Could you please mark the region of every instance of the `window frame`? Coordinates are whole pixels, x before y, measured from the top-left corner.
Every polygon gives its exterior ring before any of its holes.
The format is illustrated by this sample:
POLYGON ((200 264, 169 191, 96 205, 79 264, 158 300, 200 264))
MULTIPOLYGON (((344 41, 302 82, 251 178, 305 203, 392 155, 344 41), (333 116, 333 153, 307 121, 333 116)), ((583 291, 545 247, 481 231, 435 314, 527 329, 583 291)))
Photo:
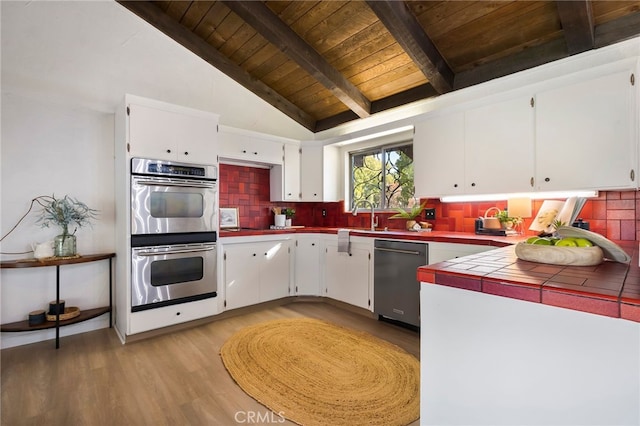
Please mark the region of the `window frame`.
MULTIPOLYGON (((375 154, 380 153, 382 164, 386 164, 387 151, 392 150, 395 148, 406 146, 411 146, 413 150, 413 138, 403 139, 403 140, 364 147, 347 152, 347 162, 349 191, 348 192, 349 204, 344 206, 347 212, 352 209, 355 200, 353 198, 354 193, 353 162, 353 155, 370 154, 375 154)), ((385 191, 387 174, 385 169, 383 176, 383 184, 380 193, 380 199, 386 202, 385 191)), ((381 208, 374 208, 374 212, 387 213, 396 212, 395 208, 386 206, 381 208)), ((415 193, 415 179, 414 181, 414 195, 415 193)), ((414 161, 411 162, 415 165, 414 161)))

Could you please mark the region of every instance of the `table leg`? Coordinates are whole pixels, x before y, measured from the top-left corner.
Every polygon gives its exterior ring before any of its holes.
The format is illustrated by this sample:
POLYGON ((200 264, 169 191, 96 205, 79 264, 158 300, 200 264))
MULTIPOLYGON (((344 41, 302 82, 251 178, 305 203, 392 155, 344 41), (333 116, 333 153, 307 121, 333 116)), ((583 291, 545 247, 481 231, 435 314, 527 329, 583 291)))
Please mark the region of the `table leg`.
POLYGON ((56 315, 56 349, 60 348, 59 347, 59 340, 60 312, 59 308, 60 302, 60 265, 56 265, 56 303, 58 307, 56 315))
POLYGON ((109 309, 110 307, 109 316, 109 328, 112 328, 113 321, 112 320, 113 307, 112 302, 112 258, 109 258, 109 309))

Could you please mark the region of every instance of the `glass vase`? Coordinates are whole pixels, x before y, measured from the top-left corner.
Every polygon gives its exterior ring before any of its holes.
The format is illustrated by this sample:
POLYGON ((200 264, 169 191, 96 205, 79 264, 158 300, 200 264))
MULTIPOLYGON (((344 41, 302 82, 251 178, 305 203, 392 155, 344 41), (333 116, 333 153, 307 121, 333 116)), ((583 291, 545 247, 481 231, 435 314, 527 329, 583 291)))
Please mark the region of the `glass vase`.
POLYGON ((54 238, 54 257, 71 257, 76 255, 76 239, 75 235, 59 235, 54 238))

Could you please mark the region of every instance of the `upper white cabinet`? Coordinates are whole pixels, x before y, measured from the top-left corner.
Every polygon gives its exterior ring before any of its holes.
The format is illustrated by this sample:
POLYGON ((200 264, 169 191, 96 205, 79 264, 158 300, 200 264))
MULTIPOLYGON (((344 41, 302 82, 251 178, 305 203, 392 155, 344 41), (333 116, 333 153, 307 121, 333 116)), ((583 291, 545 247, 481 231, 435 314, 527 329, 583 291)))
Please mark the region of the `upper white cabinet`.
POLYGON ((283 146, 283 164, 272 167, 270 174, 270 197, 271 201, 301 201, 300 184, 300 148, 298 144, 286 143, 283 146))
POLYGON ((532 189, 532 180, 534 176, 534 106, 533 96, 520 96, 512 99, 502 100, 468 110, 464 113, 465 149, 464 159, 465 169, 465 193, 472 194, 476 193, 481 194, 494 192, 501 193, 528 191, 532 189))
POLYGON ((519 90, 515 96, 495 95, 469 105, 459 105, 449 111, 440 111, 415 126, 414 149, 416 195, 422 197, 436 196, 592 189, 637 189, 638 145, 637 89, 633 82, 636 64, 634 60, 560 77, 519 90))
POLYGON ((537 162, 536 189, 541 190, 589 189, 616 189, 633 188, 637 186, 636 172, 637 120, 635 87, 632 83, 633 66, 628 69, 538 93, 536 97, 537 104, 536 129, 536 158, 537 162))
POLYGON ((414 168, 416 191, 417 196, 433 196, 527 191, 531 189, 531 181, 534 176, 534 111, 530 95, 498 101, 466 110, 438 115, 416 124, 414 138, 414 160, 416 164, 414 168))
POLYGON ((148 105, 141 101, 127 102, 128 138, 127 145, 129 156, 157 159, 201 163, 215 163, 217 150, 217 133, 218 115, 174 106, 166 106, 162 103, 148 105))
POLYGON ((339 185, 341 174, 339 148, 332 146, 327 146, 306 144, 302 144, 300 154, 301 201, 337 201, 339 198, 339 185))
POLYGON ((283 143, 278 141, 277 138, 251 132, 231 128, 221 125, 219 137, 219 151, 218 153, 220 161, 228 160, 244 162, 259 163, 273 165, 279 165, 283 164, 283 143))
POLYGON ((455 112, 442 115, 437 115, 415 125, 415 129, 413 145, 414 155, 414 177, 416 196, 420 197, 456 194, 464 194, 466 190, 465 180, 464 159, 464 112, 455 112))

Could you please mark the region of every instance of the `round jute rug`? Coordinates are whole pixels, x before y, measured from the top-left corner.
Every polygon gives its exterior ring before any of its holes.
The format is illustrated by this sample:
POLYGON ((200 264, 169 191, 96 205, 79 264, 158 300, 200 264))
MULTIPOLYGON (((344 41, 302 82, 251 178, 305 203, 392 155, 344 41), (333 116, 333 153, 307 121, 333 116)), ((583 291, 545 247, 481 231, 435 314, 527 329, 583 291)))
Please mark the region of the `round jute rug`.
POLYGON ((277 415, 302 425, 405 425, 419 418, 420 365, 417 359, 402 349, 367 333, 349 329, 326 322, 308 318, 295 318, 270 321, 247 327, 234 334, 221 348, 221 357, 229 373, 242 389, 277 415))

